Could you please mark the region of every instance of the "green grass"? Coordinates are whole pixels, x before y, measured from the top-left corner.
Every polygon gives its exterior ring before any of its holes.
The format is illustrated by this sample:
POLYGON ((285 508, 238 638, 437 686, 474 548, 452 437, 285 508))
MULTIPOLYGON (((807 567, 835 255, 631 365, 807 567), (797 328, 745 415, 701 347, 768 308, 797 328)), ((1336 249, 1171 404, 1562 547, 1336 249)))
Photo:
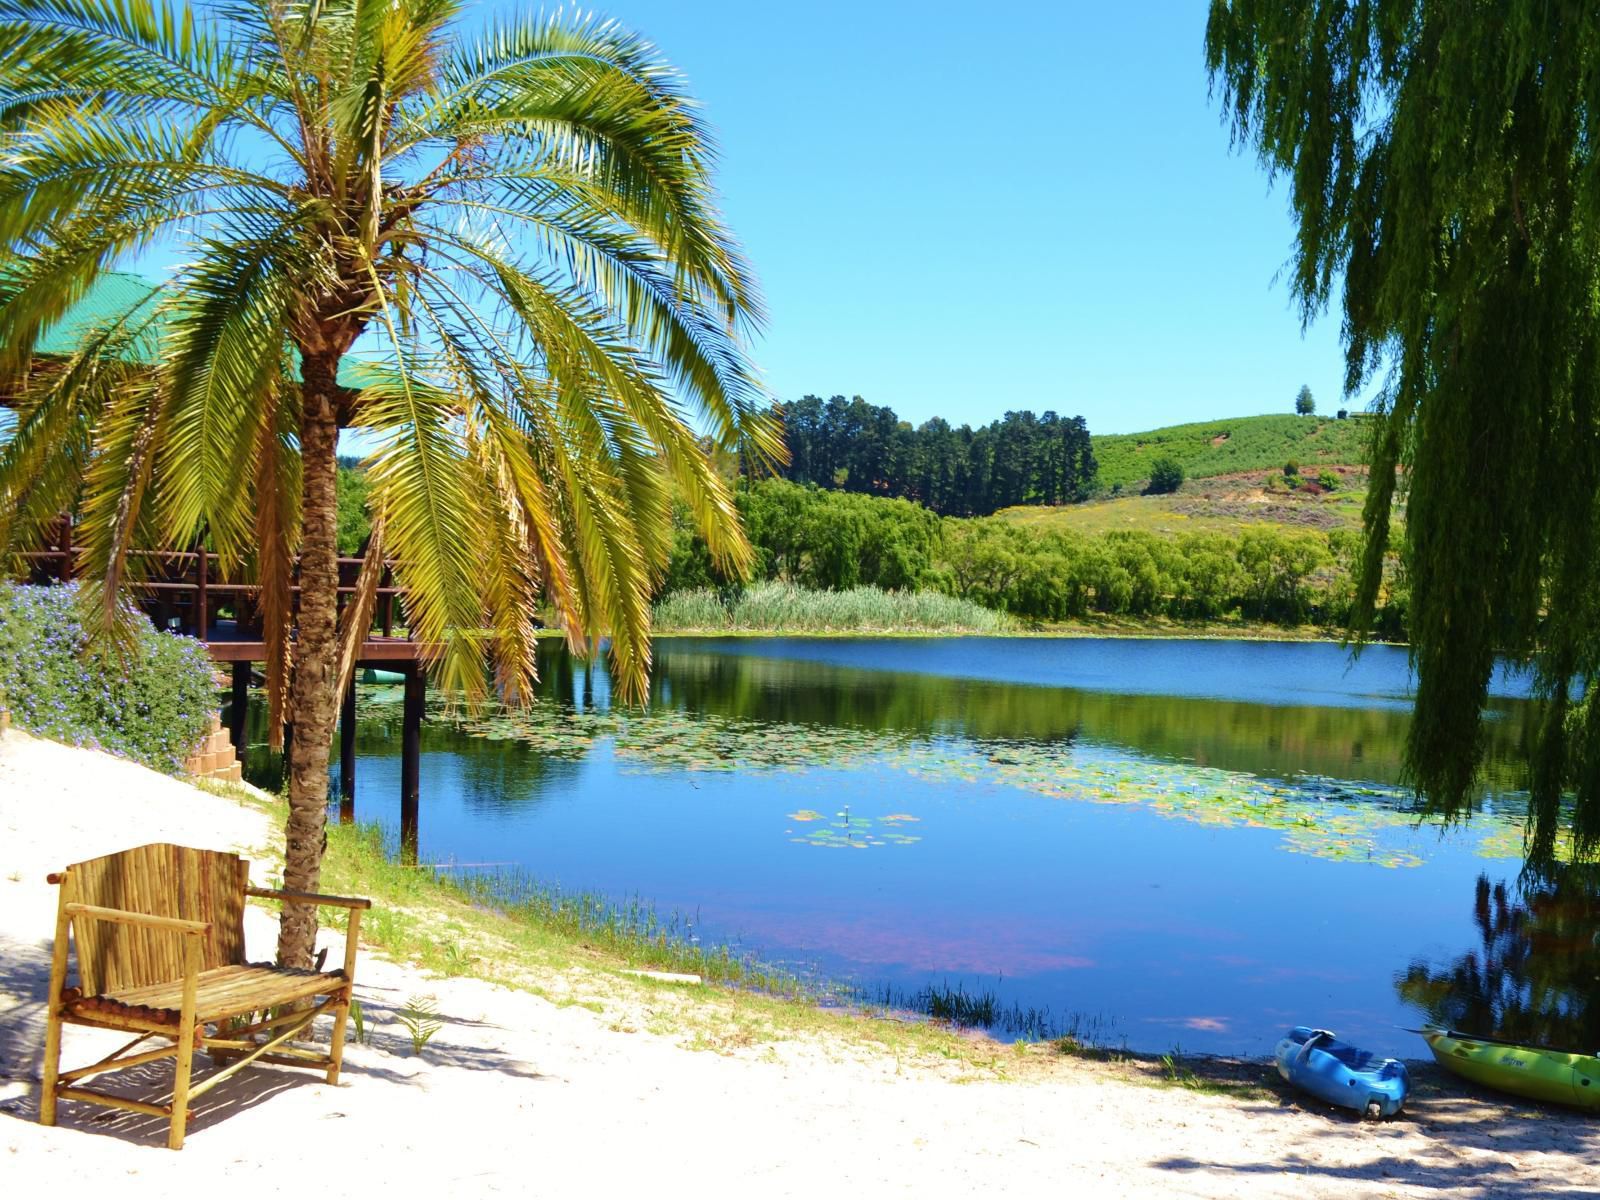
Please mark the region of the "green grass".
POLYGON ((728 602, 714 590, 702 589, 671 593, 655 607, 654 622, 657 632, 890 633, 896 632, 993 633, 1009 631, 1016 623, 1004 614, 932 591, 891 592, 865 586, 841 591, 819 591, 779 582, 756 583, 728 602))
POLYGON ((1103 491, 1136 489, 1149 477, 1151 464, 1159 457, 1171 457, 1181 463, 1188 479, 1279 468, 1292 458, 1303 466, 1330 464, 1351 465, 1365 462, 1369 422, 1358 416, 1341 421, 1330 415, 1303 417, 1291 414, 1268 414, 1178 425, 1139 433, 1093 436, 1093 449, 1098 465, 1098 484, 1103 491))

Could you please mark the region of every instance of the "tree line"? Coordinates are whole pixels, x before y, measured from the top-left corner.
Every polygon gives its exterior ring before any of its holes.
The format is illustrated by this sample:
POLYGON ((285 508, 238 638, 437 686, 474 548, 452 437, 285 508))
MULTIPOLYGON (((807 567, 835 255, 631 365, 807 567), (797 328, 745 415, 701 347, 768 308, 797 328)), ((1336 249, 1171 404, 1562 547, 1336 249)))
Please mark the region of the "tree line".
MULTIPOLYGON (((1172 538, 1139 531, 1114 531, 1098 535, 1025 528, 999 518, 943 518, 912 501, 833 492, 780 479, 766 479, 741 486, 736 500, 757 556, 754 577, 831 590, 865 585, 894 590, 930 589, 1042 623, 1097 616, 1191 620, 1241 619, 1291 626, 1309 622, 1333 626, 1347 620, 1354 598, 1353 577, 1361 540, 1354 531, 1292 531, 1269 525, 1248 527, 1237 533, 1198 533, 1172 538)), ((685 514, 677 523, 673 553, 662 591, 726 586, 685 514)), ((1402 580, 1393 579, 1380 614, 1380 633, 1404 637, 1406 596, 1402 580)))
POLYGON ((1096 466, 1087 425, 1081 416, 1063 417, 1053 412, 1009 411, 1000 419, 975 429, 934 418, 917 427, 899 419, 891 408, 837 395, 827 400, 811 395, 780 407, 791 462, 778 473, 792 482, 855 493, 914 500, 937 514, 953 516, 988 515, 1003 507, 1026 504, 1054 505, 1085 500, 1095 486, 1096 466))

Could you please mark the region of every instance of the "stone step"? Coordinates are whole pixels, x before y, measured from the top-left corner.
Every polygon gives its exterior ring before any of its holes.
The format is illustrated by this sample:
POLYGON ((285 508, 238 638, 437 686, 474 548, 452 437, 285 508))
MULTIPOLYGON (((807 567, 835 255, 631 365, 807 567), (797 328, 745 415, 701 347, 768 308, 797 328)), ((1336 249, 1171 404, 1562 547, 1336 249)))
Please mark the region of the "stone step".
POLYGON ((209 728, 196 749, 184 762, 183 773, 196 777, 238 781, 242 780, 242 767, 238 760, 228 731, 221 726, 220 712, 212 714, 209 728))

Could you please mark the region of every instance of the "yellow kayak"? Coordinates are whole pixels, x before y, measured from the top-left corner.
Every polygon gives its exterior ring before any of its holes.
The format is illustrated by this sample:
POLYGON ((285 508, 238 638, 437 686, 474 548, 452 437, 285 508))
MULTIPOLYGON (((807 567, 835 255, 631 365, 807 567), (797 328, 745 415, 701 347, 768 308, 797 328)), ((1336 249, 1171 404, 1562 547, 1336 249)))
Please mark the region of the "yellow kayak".
POLYGON ((1484 1039, 1452 1031, 1431 1029, 1421 1032, 1440 1065, 1470 1081, 1535 1100, 1600 1110, 1600 1057, 1484 1039))

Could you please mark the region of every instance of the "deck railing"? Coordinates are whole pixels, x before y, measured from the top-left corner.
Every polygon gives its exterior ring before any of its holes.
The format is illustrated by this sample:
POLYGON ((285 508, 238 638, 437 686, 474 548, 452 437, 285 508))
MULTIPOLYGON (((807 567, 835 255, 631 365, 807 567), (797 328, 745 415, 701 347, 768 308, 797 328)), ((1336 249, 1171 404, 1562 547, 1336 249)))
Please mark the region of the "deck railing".
MULTIPOLYGON (((218 570, 220 556, 200 548, 183 550, 136 550, 129 553, 143 560, 140 582, 131 588, 140 605, 158 627, 185 633, 211 645, 260 642, 260 616, 255 600, 261 585, 222 576, 218 570), (231 610, 231 618, 220 615, 223 608, 231 610)), ((72 581, 83 549, 72 545, 69 527, 51 536, 44 548, 21 553, 30 581, 40 583, 72 581)), ((403 619, 404 589, 394 583, 392 567, 386 565, 377 589, 373 628, 378 639, 410 643, 409 632, 394 635, 398 617, 403 619)), ((362 558, 341 556, 338 561, 340 610, 356 592, 362 558)), ((296 611, 301 588, 297 582, 291 582, 291 612, 296 611)))

